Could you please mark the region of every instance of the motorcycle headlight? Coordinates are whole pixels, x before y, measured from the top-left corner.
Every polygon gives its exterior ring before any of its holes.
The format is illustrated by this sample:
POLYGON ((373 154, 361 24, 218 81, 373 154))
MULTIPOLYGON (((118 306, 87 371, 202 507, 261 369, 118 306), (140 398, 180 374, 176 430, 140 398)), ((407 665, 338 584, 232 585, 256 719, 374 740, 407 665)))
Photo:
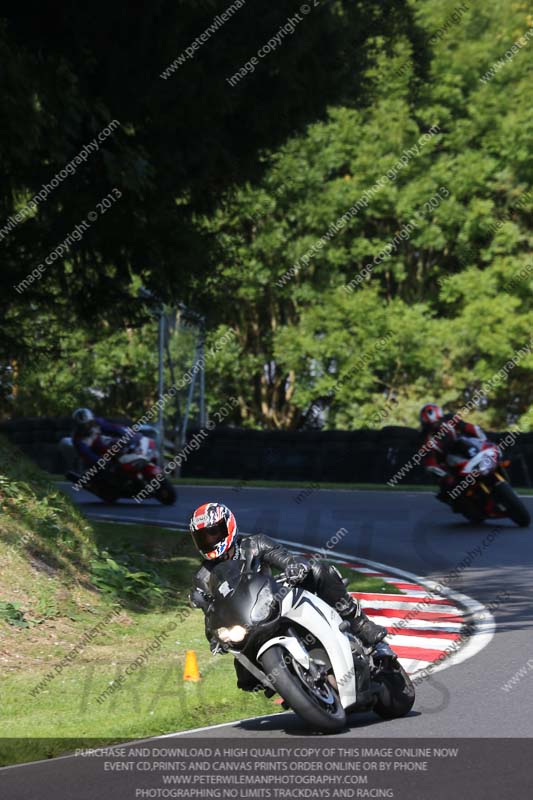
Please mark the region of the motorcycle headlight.
POLYGON ((242 642, 247 634, 246 628, 239 625, 228 628, 224 627, 217 629, 217 635, 220 640, 226 643, 231 642, 237 643, 242 642))
POLYGON ((259 594, 251 613, 251 621, 254 623, 260 623, 269 619, 276 601, 271 589, 269 585, 265 585, 259 594))

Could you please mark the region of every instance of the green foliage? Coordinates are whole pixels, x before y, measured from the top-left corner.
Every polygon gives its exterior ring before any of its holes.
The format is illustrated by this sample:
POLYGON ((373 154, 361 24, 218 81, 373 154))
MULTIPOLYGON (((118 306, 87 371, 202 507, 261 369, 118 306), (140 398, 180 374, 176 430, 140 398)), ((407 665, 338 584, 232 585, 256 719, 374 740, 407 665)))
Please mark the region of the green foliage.
POLYGON ((4 621, 8 624, 20 628, 29 628, 29 622, 24 618, 24 614, 20 609, 20 604, 15 602, 15 603, 0 601, 0 620, 4 621))
MULTIPOLYGON (((162 134, 159 117, 147 126, 136 118, 130 145, 138 148, 143 135, 162 144, 161 158, 151 153, 152 171, 137 174, 139 184, 159 181, 160 169, 170 170, 162 199, 138 189, 155 204, 153 215, 164 229, 172 217, 159 218, 172 186, 173 204, 195 228, 186 253, 194 262, 184 282, 166 259, 170 236, 159 250, 160 267, 132 272, 175 299, 190 300, 209 317, 208 347, 230 327, 238 334, 207 366, 208 403, 213 411, 230 397, 238 399, 229 422, 252 427, 291 428, 319 424, 331 427, 415 423, 417 408, 432 398, 452 408, 460 407, 529 340, 533 326, 531 257, 533 200, 531 69, 533 65, 533 38, 509 60, 504 55, 533 25, 533 16, 526 2, 490 0, 481 7, 449 0, 412 1, 407 15, 401 3, 364 4, 363 48, 347 44, 361 4, 329 3, 319 61, 325 74, 331 62, 324 42, 331 36, 342 53, 342 66, 323 80, 336 83, 326 113, 298 107, 297 120, 315 120, 273 133, 272 108, 253 101, 252 130, 240 119, 243 136, 217 138, 230 116, 243 106, 254 81, 237 90, 230 107, 197 87, 210 83, 197 61, 188 73, 200 83, 178 84, 186 95, 179 113, 186 121, 195 156, 186 180, 174 180, 179 157, 168 158, 168 147, 175 149, 176 121, 171 110, 163 115, 170 128, 162 134), (327 232, 384 175, 384 184, 333 235, 327 232), (194 135, 210 102, 222 127, 209 124, 209 141, 194 135), (229 154, 241 148, 252 160, 234 158, 240 179, 228 178, 229 154), (357 276, 394 240, 398 244, 360 281, 357 276), (187 118, 193 84, 201 106, 199 117, 187 118), (192 239, 210 254, 209 270, 192 245, 192 239), (435 124, 439 133, 420 147, 421 136, 435 124), (257 133, 269 116, 265 140, 257 133), (402 167, 394 167, 406 152, 412 153, 402 167), (253 156, 242 137, 254 140, 253 156), (214 190, 204 191, 207 173, 214 190), (383 336, 389 337, 385 348, 376 346, 383 336), (351 23, 341 33, 338 20, 351 23), (491 67, 504 60, 488 80, 491 67), (265 144, 258 159, 257 142, 265 144), (399 236, 411 224, 407 239, 399 236)), ((150 326, 125 328, 118 318, 94 324, 92 334, 53 326, 47 313, 26 304, 37 339, 64 332, 59 357, 19 365, 18 407, 35 414, 54 413, 95 396, 107 413, 137 415, 153 400, 155 332, 150 326)), ((488 427, 533 426, 533 362, 529 355, 493 390, 474 418, 488 427)), ((279 75, 311 48, 319 31, 309 26, 303 42, 295 36, 275 57, 279 75)), ((30 140, 39 139, 41 117, 25 104, 30 140)), ((106 260, 122 275, 126 260, 106 260)), ((293 84, 277 102, 285 110, 293 84)), ((23 55, 16 74, 32 68, 23 55)), ((303 105, 313 102, 300 86, 303 105)), ((178 372, 189 367, 184 355, 178 372)), ((144 221, 137 236, 146 237, 144 221)), ((270 11, 261 22, 274 21, 270 11)))
MULTIPOLYGON (((28 416, 69 416, 77 406, 88 406, 104 416, 111 414, 137 419, 152 407, 156 400, 157 365, 157 321, 155 318, 138 328, 115 329, 106 323, 94 329, 76 328, 65 339, 51 367, 50 356, 37 354, 19 366, 16 381, 16 397, 6 392, 3 397, 0 389, 0 411, 10 416, 16 407, 17 414, 28 416)), ((177 322, 173 330, 169 330, 168 343, 174 365, 175 379, 192 367, 196 331, 177 322)), ((172 423, 173 403, 166 408, 169 424, 172 423)), ((166 386, 172 385, 172 375, 166 368, 166 386)))
POLYGON ((0 456, 1 460, 0 483, 0 533, 8 542, 24 549, 54 569, 64 570, 66 575, 75 576, 80 568, 84 569, 94 549, 93 533, 90 526, 73 504, 51 483, 46 475, 24 458, 18 449, 7 443, 4 438, 0 436, 0 456))
POLYGON ((167 596, 168 590, 156 570, 140 570, 136 568, 135 559, 130 558, 121 551, 113 558, 109 551, 103 550, 90 564, 92 581, 102 592, 112 595, 118 599, 138 605, 152 605, 156 603, 161 603, 167 596))
MULTIPOLYGON (((57 617, 62 616, 65 609, 61 608, 56 597, 49 595, 45 595, 40 597, 36 607, 36 612, 40 618, 39 621, 57 618, 57 617)), ((63 614, 71 619, 73 618, 70 614, 63 614)))
POLYGON ((13 603, 0 601, 0 620, 4 621, 8 624, 20 628, 29 628, 42 623, 46 620, 56 618, 60 616, 68 616, 71 620, 76 618, 68 613, 64 613, 58 606, 56 599, 50 596, 45 595, 40 597, 36 605, 35 611, 36 615, 29 619, 25 617, 26 612, 21 610, 20 603, 16 602, 13 603))
MULTIPOLYGON (((430 61, 399 38, 394 48, 375 38, 376 61, 366 74, 375 95, 368 108, 333 107, 324 119, 271 155, 269 169, 260 185, 249 185, 228 196, 215 215, 205 221, 206 230, 220 240, 223 252, 208 291, 232 296, 234 303, 217 306, 223 322, 233 318, 240 333, 239 369, 227 368, 217 392, 238 395, 241 423, 288 428, 312 422, 312 408, 321 407, 327 427, 415 423, 419 404, 434 398, 452 407, 460 406, 530 339, 533 320, 531 301, 531 214, 533 210, 533 163, 524 146, 532 124, 530 75, 533 62, 533 40, 485 84, 480 78, 533 23, 526 3, 488 2, 481 13, 471 5, 451 24, 457 3, 428 0, 416 4, 415 12, 433 53, 430 61), (300 260, 334 224, 434 124, 441 126, 438 133, 323 246, 315 249, 306 266, 300 260), (419 213, 415 228, 350 294, 343 289, 419 213), (393 336, 385 349, 375 353, 376 341, 388 329, 393 336), (425 205, 444 186, 448 195, 433 208, 425 205), (372 360, 361 365, 361 357, 373 352, 372 360)), ((479 422, 497 428, 518 420, 526 427, 531 424, 532 360, 528 355, 491 394, 476 416, 479 422)))
POLYGON ((274 149, 288 136, 322 114, 329 102, 353 100, 364 95, 361 77, 371 55, 369 39, 377 29, 387 37, 413 29, 406 0, 342 0, 321 4, 298 25, 289 41, 235 88, 226 81, 298 11, 300 3, 288 0, 259 5, 246 2, 218 32, 208 31, 217 17, 228 9, 227 0, 155 2, 132 13, 130 3, 94 1, 89 9, 82 4, 49 8, 33 3, 30 13, 16 4, 3 8, 0 20, 0 55, 3 65, 0 111, 0 231, 18 211, 23 217, 1 240, 4 289, 0 302, 3 356, 13 358, 58 342, 61 331, 49 325, 42 340, 34 329, 44 315, 52 314, 65 332, 73 321, 92 322, 103 317, 113 324, 138 321, 142 310, 130 291, 135 277, 166 298, 193 299, 197 281, 209 272, 214 240, 201 236, 194 218, 212 208, 230 185, 255 178, 263 172, 256 155, 264 148, 274 149), (28 213, 23 211, 27 203, 94 140, 97 148, 28 213), (45 260, 95 210, 99 218, 55 260, 45 260), (14 288, 40 265, 46 265, 43 277, 21 293, 14 288), (122 196, 106 213, 98 212, 98 203, 116 188, 122 196), (209 39, 183 63, 177 62, 205 30, 209 39), (114 120, 119 125, 108 138, 98 140, 99 134, 114 120), (116 29, 125 32, 108 47, 116 29))

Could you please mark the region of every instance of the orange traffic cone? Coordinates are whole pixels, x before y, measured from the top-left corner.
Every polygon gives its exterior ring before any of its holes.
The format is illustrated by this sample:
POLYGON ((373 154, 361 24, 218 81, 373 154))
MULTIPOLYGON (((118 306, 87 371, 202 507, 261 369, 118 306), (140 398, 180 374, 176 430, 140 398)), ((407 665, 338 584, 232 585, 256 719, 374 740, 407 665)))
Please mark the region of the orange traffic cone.
POLYGON ((192 681, 196 682, 200 680, 200 674, 196 654, 193 650, 186 651, 185 664, 183 678, 184 681, 192 681))

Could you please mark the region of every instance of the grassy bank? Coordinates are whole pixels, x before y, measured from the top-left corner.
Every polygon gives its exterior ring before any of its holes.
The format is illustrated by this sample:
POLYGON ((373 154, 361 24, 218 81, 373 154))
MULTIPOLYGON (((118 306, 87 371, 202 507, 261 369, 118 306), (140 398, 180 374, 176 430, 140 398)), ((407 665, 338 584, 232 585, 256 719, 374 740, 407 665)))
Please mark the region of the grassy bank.
POLYGON ((105 547, 110 573, 102 572, 103 558, 88 576, 102 587, 82 588, 50 574, 43 578, 10 546, 0 545, 0 569, 4 575, 7 558, 11 573, 10 588, 1 580, 1 598, 17 596, 27 628, 0 621, 2 672, 2 703, 0 707, 0 727, 4 738, 0 745, 2 764, 49 757, 86 744, 87 737, 101 743, 154 735, 277 710, 262 697, 245 695, 236 689, 232 659, 211 656, 204 634, 202 611, 188 609, 186 598, 197 560, 187 537, 181 533, 161 532, 136 526, 96 525, 94 532, 96 546, 105 547), (203 678, 198 684, 182 682, 185 651, 195 649, 203 678), (35 601, 43 581, 47 582, 47 596, 54 603, 55 613, 39 620, 35 601), (137 577, 128 583, 139 582, 144 593, 150 590, 153 596, 147 603, 128 584, 127 571, 137 577), (141 663, 132 668, 117 692, 103 694, 140 657, 141 663), (16 589, 23 583, 28 587, 23 596, 16 589), (144 583, 138 573, 145 573, 144 583))

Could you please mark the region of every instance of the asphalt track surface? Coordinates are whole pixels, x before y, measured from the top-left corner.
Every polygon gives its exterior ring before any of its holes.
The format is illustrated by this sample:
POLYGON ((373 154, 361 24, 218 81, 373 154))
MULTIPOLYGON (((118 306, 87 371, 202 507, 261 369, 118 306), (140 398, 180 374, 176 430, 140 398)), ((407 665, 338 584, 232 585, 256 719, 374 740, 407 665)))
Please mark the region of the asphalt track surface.
MULTIPOLYGON (((203 502, 217 500, 225 503, 235 512, 242 533, 260 532, 310 547, 321 547, 342 527, 348 531, 338 548, 351 556, 381 562, 431 579, 447 578, 449 587, 491 608, 497 627, 490 644, 473 657, 430 676, 417 686, 417 702, 408 718, 384 722, 372 714, 351 716, 349 727, 340 737, 384 738, 388 737, 533 737, 533 528, 520 529, 507 520, 474 525, 457 516, 426 492, 357 491, 206 487, 180 486, 177 506, 168 508, 147 500, 142 505, 128 501, 106 506, 85 492, 73 493, 82 510, 91 517, 109 517, 126 522, 143 521, 162 526, 186 522, 191 511, 203 502), (508 692, 501 688, 522 669, 524 673, 508 692)), ((295 714, 285 713, 194 732, 195 738, 292 736, 305 733, 295 714)), ((533 497, 522 498, 533 516, 533 497)))

